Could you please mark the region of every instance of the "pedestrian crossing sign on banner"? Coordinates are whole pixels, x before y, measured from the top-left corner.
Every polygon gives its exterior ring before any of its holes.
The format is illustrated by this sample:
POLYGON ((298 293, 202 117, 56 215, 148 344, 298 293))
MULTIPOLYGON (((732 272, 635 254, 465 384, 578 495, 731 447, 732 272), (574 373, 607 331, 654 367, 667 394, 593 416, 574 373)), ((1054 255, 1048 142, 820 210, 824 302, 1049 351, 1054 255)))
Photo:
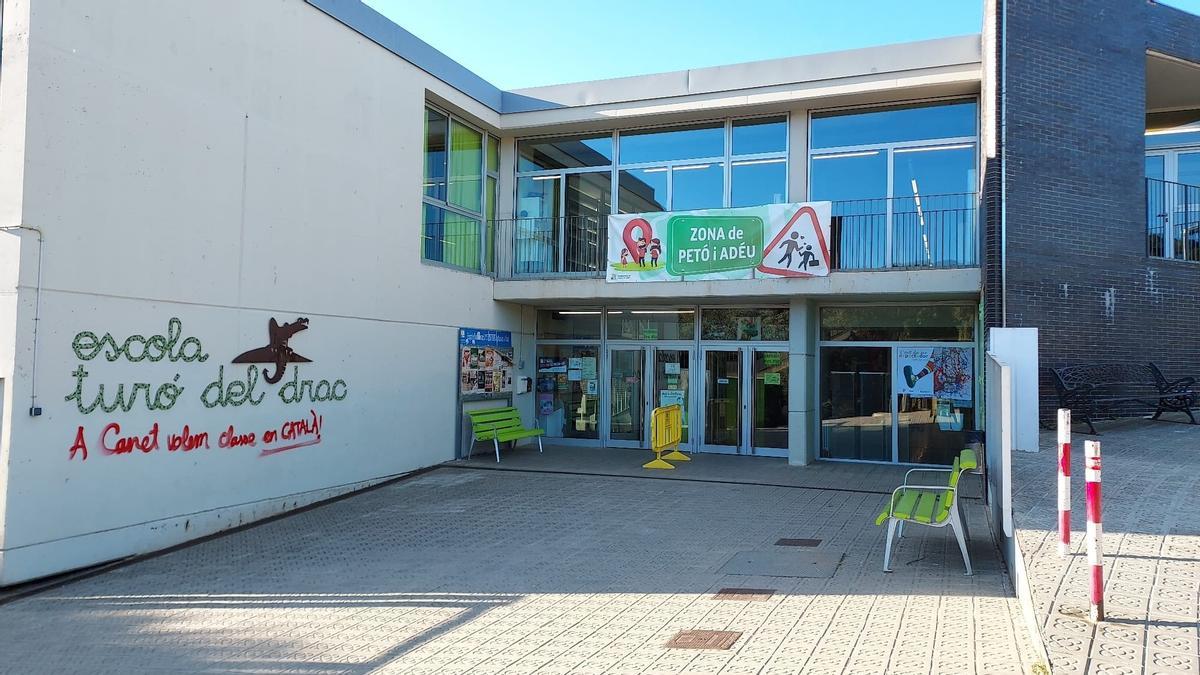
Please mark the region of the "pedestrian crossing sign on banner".
POLYGON ((757 267, 758 271, 771 275, 789 277, 825 276, 829 273, 830 261, 828 242, 829 202, 802 204, 787 221, 782 223, 776 222, 768 229, 761 263, 757 267))

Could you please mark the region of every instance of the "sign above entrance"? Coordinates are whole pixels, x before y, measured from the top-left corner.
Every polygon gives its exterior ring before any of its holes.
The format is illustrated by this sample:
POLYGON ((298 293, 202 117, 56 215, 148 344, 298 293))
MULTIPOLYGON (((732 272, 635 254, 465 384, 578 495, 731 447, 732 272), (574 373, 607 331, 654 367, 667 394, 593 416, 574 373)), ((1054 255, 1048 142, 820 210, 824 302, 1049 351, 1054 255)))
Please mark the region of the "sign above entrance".
POLYGON ((608 247, 609 254, 607 282, 625 282, 711 280, 826 276, 830 267, 829 242, 830 202, 811 202, 725 209, 610 215, 609 220, 608 247))

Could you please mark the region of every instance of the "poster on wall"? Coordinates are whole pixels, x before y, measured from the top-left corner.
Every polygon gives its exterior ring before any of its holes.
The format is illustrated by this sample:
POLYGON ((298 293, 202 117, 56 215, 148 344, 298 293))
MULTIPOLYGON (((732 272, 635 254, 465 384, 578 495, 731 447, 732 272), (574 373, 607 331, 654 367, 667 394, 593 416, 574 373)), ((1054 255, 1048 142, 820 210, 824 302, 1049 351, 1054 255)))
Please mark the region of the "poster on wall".
POLYGON ((898 374, 895 378, 897 393, 915 398, 937 398, 969 403, 973 397, 973 349, 968 347, 904 347, 896 349, 898 374))
POLYGON ((611 215, 608 226, 607 282, 638 282, 802 277, 826 276, 829 272, 830 202, 810 202, 737 208, 611 215))
POLYGON ((473 396, 508 393, 513 389, 514 354, 510 332, 469 328, 459 328, 460 391, 462 396, 473 396))

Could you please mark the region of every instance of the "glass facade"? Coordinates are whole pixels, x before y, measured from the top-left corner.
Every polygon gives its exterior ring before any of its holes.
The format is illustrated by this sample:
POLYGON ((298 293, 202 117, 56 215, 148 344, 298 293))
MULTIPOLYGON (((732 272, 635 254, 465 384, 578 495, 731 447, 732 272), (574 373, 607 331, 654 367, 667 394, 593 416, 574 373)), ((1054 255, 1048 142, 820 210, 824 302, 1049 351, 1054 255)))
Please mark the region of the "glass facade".
POLYGON ((829 459, 947 465, 968 442, 967 434, 974 429, 977 385, 975 335, 977 308, 972 305, 890 305, 830 307, 820 309, 819 402, 821 421, 820 456, 829 459))
POLYGON ((608 340, 695 340, 695 309, 611 309, 607 311, 608 340))
POLYGON ((427 107, 425 111, 422 229, 422 259, 477 272, 488 272, 494 267, 494 246, 491 235, 497 196, 499 157, 498 140, 442 111, 427 107))
POLYGON ((830 234, 836 242, 836 266, 840 269, 875 269, 889 267, 947 267, 976 265, 978 261, 976 188, 977 184, 977 105, 975 100, 921 104, 862 111, 814 112, 810 125, 810 199, 834 201, 830 234))
POLYGON ((701 339, 716 341, 787 341, 789 337, 789 310, 785 308, 704 308, 701 315, 701 339))

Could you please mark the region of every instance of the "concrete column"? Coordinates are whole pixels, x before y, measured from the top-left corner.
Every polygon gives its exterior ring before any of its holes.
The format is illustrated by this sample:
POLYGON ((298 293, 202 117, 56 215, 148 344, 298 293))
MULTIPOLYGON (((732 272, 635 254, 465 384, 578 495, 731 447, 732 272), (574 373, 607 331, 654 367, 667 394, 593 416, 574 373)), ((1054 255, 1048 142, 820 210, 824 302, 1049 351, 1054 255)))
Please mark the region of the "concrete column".
POLYGON ((817 458, 817 400, 816 345, 818 316, 815 303, 803 297, 791 298, 790 306, 789 343, 789 465, 807 465, 817 458))
POLYGON ((798 108, 790 110, 789 123, 789 140, 788 197, 790 202, 802 202, 808 199, 807 185, 808 173, 807 151, 808 145, 808 108, 798 108))

